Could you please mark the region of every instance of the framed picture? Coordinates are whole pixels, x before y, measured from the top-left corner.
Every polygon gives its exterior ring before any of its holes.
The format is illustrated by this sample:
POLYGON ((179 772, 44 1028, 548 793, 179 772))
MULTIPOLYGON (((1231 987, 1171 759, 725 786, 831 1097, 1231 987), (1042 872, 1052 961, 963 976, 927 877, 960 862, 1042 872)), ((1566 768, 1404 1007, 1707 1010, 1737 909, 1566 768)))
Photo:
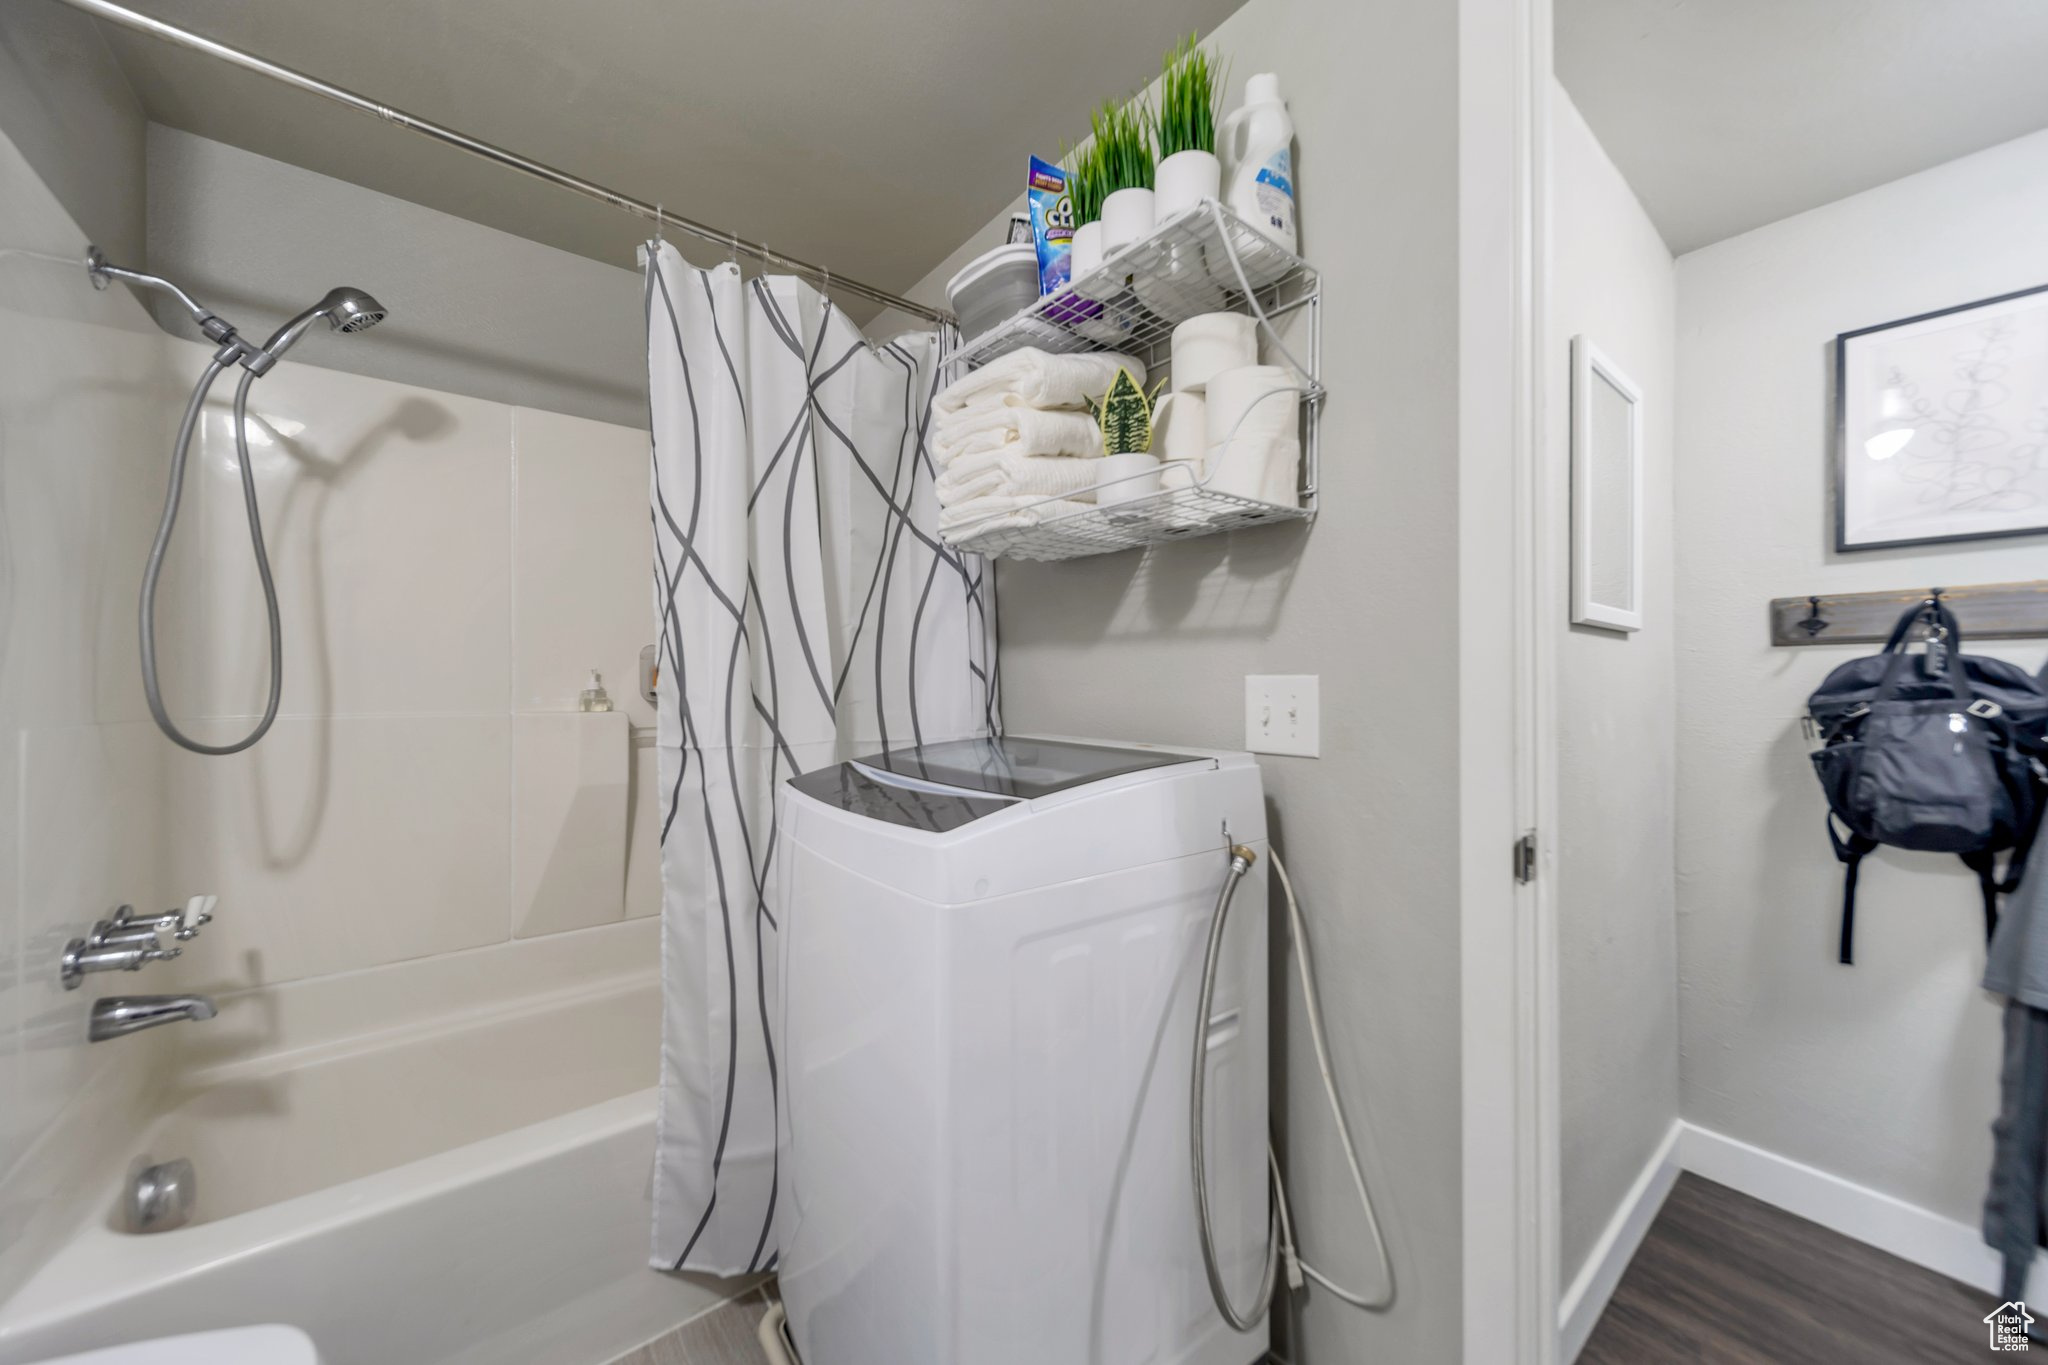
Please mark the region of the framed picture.
POLYGON ((1642 628, 1642 394, 1633 382, 1583 335, 1572 338, 1571 451, 1571 618, 1573 623, 1627 632, 1642 628))
POLYGON ((1836 550, 1852 551, 2048 532, 2048 285, 1838 335, 1836 342, 1836 550))

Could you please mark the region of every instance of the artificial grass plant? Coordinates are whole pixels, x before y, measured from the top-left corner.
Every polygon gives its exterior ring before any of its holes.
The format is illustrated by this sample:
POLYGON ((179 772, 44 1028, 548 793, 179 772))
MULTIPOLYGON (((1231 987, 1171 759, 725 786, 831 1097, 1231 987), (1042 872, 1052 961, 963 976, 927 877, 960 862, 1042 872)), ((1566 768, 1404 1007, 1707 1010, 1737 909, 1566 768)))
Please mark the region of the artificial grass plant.
POLYGON ((1067 148, 1063 159, 1068 171, 1067 189, 1074 212, 1076 226, 1100 221, 1103 202, 1112 188, 1108 183, 1100 143, 1090 140, 1078 148, 1067 148))
POLYGON ((1216 113, 1222 94, 1226 73, 1192 33, 1165 54, 1158 103, 1150 112, 1151 131, 1160 159, 1188 150, 1216 152, 1216 113))
POLYGON ((1107 102, 1091 116, 1093 147, 1101 162, 1105 198, 1115 191, 1132 188, 1152 189, 1154 182, 1154 156, 1150 135, 1152 119, 1149 105, 1142 95, 1124 104, 1107 102))

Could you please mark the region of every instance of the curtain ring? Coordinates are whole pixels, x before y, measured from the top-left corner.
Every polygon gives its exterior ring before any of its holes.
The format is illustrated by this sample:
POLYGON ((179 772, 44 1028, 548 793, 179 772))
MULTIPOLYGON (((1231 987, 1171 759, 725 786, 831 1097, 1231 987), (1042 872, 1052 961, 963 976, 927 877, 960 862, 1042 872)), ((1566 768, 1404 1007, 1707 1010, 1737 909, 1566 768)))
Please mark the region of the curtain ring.
POLYGON ((664 219, 664 206, 657 202, 655 218, 656 223, 655 236, 655 241, 657 249, 666 244, 663 233, 664 219))

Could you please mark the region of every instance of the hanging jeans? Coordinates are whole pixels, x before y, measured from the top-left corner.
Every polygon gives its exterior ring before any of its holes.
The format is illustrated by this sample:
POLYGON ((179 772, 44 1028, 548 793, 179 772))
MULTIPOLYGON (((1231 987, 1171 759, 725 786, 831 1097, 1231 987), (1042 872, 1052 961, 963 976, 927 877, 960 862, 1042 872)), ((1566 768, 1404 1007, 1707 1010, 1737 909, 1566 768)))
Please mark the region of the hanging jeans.
POLYGON ((1988 952, 1983 987, 2006 997, 2000 1112, 1993 1125, 1994 1159, 1983 1212, 1982 1235, 2003 1261, 2001 1301, 2024 1300, 2029 1270, 2048 1224, 2048 871, 2048 857, 2032 858, 2024 880, 2010 898, 1988 952))

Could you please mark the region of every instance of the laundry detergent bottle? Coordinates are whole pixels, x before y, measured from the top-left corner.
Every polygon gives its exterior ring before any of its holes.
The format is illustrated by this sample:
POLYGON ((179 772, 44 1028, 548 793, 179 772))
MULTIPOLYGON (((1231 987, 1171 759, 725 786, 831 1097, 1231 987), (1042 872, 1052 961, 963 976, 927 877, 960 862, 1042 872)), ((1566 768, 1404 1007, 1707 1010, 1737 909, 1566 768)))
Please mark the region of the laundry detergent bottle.
POLYGON ((1294 131, 1275 73, 1260 73, 1247 78, 1244 105, 1224 119, 1217 135, 1227 205, 1240 217, 1254 225, 1289 252, 1299 254, 1291 147, 1294 131))

